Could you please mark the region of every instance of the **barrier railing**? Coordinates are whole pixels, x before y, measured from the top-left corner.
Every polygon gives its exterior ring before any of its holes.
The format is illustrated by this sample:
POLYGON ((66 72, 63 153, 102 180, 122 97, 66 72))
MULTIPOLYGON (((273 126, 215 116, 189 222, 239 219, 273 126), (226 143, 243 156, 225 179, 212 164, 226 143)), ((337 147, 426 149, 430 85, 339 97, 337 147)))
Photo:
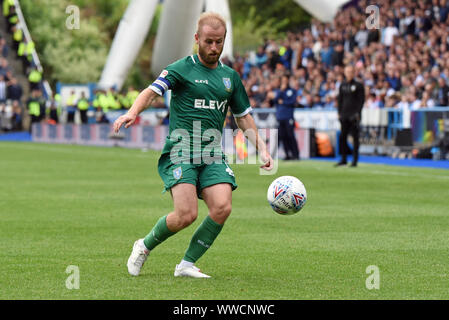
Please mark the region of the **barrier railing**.
MULTIPOLYGON (((24 37, 27 41, 28 43, 32 41, 32 38, 28 28, 22 11, 21 8, 19 0, 14 0, 16 12, 18 17, 19 21, 18 23, 23 32, 24 37)), ((39 72, 43 73, 43 68, 39 58, 37 54, 36 50, 33 50, 32 55, 33 62, 39 72)), ((44 92, 45 96, 49 98, 53 96, 52 90, 48 82, 49 81, 43 80, 42 85, 43 83, 44 92)))
MULTIPOLYGON (((386 140, 394 140, 399 130, 410 129, 412 133, 414 142, 430 142, 440 136, 444 130, 443 125, 443 119, 449 119, 449 107, 435 107, 430 108, 415 110, 387 109, 389 108, 377 109, 370 109, 364 108, 362 111, 361 126, 362 132, 361 137, 370 135, 368 141, 373 141, 377 144, 384 142, 386 140)), ((298 128, 307 129, 314 129, 318 131, 328 131, 337 132, 341 129, 336 109, 295 109, 294 116, 298 128)), ((275 108, 255 108, 252 113, 256 123, 259 128, 277 128, 276 112, 275 108)), ((149 108, 140 115, 140 123, 147 125, 159 125, 167 114, 167 109, 153 109, 149 108)), ((111 111, 106 114, 110 124, 127 110, 111 111)), ((95 123, 95 118, 93 118, 91 123, 95 123)))
POLYGON ((411 129, 413 142, 430 142, 442 135, 444 131, 442 125, 442 121, 449 118, 449 107, 433 107, 431 108, 426 108, 414 110, 387 109, 388 115, 388 131, 387 138, 392 139, 397 135, 398 130, 411 129))

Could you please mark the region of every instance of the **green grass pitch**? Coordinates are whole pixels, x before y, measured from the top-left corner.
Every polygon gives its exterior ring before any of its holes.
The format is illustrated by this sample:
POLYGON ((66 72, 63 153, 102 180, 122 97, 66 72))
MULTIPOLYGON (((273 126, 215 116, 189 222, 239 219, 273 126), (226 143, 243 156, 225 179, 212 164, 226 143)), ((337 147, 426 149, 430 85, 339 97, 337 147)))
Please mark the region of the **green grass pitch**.
POLYGON ((239 187, 233 194, 233 212, 216 242, 197 264, 211 279, 173 278, 174 267, 183 256, 192 234, 207 213, 204 203, 200 203, 199 217, 193 225, 169 239, 152 252, 139 277, 132 277, 127 273, 126 262, 135 240, 146 235, 160 216, 172 210, 172 202, 169 193, 162 194, 162 183, 157 172, 158 152, 129 149, 19 143, 0 143, 0 299, 255 299, 449 299, 449 172, 444 170, 409 168, 362 164, 357 168, 334 168, 333 163, 315 161, 281 162, 275 176, 260 176, 257 165, 233 165, 239 187), (302 212, 292 216, 279 216, 272 211, 266 201, 266 189, 273 179, 282 175, 294 175, 303 181, 308 191, 308 201, 302 212), (79 267, 80 288, 68 290, 66 268, 71 265, 79 267), (367 266, 378 266, 380 289, 366 289, 367 266))

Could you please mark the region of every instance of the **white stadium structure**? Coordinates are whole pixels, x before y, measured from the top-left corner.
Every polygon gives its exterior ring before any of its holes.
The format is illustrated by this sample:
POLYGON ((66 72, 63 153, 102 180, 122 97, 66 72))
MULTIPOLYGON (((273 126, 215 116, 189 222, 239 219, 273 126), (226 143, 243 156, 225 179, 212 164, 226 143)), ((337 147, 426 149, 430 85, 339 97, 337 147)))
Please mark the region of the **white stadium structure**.
MULTIPOLYGON (((218 12, 226 19, 228 32, 223 55, 232 58, 232 26, 228 0, 164 0, 162 14, 159 25, 153 54, 151 72, 155 76, 167 65, 191 53, 193 49, 193 37, 196 30, 196 22, 201 12, 206 11, 218 12)), ((121 89, 129 71, 133 64, 143 44, 152 22, 159 0, 131 0, 125 13, 120 23, 110 50, 108 58, 98 84, 99 88, 112 88, 121 89)), ((294 0, 318 20, 331 22, 340 7, 349 0, 294 0)))

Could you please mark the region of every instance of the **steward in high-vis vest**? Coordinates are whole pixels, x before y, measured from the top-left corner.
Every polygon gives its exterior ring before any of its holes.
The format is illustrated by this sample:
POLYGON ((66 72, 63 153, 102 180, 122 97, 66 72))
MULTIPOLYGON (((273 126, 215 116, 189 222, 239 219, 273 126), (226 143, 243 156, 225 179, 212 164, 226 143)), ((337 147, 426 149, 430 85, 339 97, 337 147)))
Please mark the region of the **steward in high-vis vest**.
POLYGON ((34 67, 29 74, 28 77, 29 82, 30 86, 30 90, 33 90, 40 89, 40 85, 42 78, 42 73, 36 69, 34 67))
POLYGON ((27 42, 26 38, 19 44, 17 54, 20 59, 21 59, 23 68, 25 71, 30 66, 33 59, 32 55, 35 49, 35 45, 33 41, 27 42))
POLYGON ((46 109, 46 111, 49 123, 51 123, 55 124, 59 123, 59 119, 61 115, 61 95, 58 93, 53 96, 50 102, 50 107, 46 109))
POLYGON ((103 90, 96 90, 95 92, 95 96, 93 102, 93 106, 96 110, 97 111, 102 111, 103 113, 107 113, 109 109, 109 105, 108 100, 103 90))
POLYGON ((12 17, 17 17, 15 9, 15 4, 14 0, 4 0, 3 3, 3 14, 6 19, 7 25, 7 29, 10 30, 13 24, 16 24, 18 22, 18 18, 13 19, 15 18, 12 17), (16 21, 13 23, 12 22, 16 21))
POLYGON ((117 99, 115 90, 111 89, 109 89, 107 94, 108 104, 109 108, 114 110, 118 110, 121 108, 120 104, 117 99))
POLYGON ((19 45, 23 40, 23 32, 21 28, 17 25, 16 25, 12 27, 13 39, 13 48, 17 53, 19 46, 19 45))
POLYGON ((41 101, 39 95, 39 91, 37 90, 33 90, 31 94, 31 96, 27 101, 26 105, 28 110, 28 112, 31 118, 31 123, 33 123, 40 122, 45 115, 41 112, 41 101))
POLYGON ((84 124, 87 124, 88 122, 87 112, 89 107, 89 103, 86 97, 84 92, 81 93, 81 98, 79 99, 77 103, 77 107, 80 113, 81 122, 84 124))
POLYGON ((3 3, 3 14, 6 18, 10 13, 10 8, 15 6, 14 0, 4 0, 3 3))
POLYGON ((58 118, 61 115, 62 111, 62 98, 60 94, 58 93, 56 93, 53 99, 56 106, 58 118))
POLYGON ((129 109, 130 107, 131 106, 128 98, 127 95, 120 93, 118 95, 118 100, 120 104, 122 110, 123 109, 129 109))
POLYGON ((128 98, 129 107, 127 108, 131 107, 134 102, 139 94, 139 92, 132 87, 129 87, 127 94, 127 100, 128 98))
POLYGON ((8 26, 9 30, 15 25, 17 25, 19 21, 18 15, 16 14, 15 9, 13 9, 8 16, 7 19, 8 26))
POLYGON ((74 123, 75 119, 75 114, 77 109, 76 104, 77 98, 76 100, 76 95, 74 91, 72 91, 66 101, 67 119, 67 123, 74 123))

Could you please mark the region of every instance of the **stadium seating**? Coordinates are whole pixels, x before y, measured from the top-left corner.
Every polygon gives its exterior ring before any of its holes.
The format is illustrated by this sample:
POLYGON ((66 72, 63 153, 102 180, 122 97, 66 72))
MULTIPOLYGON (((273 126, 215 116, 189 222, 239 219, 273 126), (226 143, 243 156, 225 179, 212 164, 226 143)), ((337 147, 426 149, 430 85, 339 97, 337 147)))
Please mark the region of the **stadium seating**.
POLYGON ((256 107, 271 107, 267 94, 272 88, 273 78, 286 73, 291 75, 290 83, 298 92, 298 106, 313 108, 335 107, 337 91, 343 78, 343 65, 351 64, 355 66, 358 78, 365 82, 366 98, 365 108, 407 108, 413 110, 431 107, 448 105, 449 79, 449 35, 448 20, 449 4, 445 1, 415 1, 405 0, 399 1, 384 0, 375 2, 379 9, 379 29, 367 29, 367 15, 364 9, 370 4, 366 1, 359 1, 357 5, 351 5, 341 10, 335 18, 332 24, 322 23, 313 19, 310 27, 298 32, 288 32, 285 40, 279 41, 268 40, 255 53, 246 57, 239 56, 232 62, 228 61, 243 77, 245 86, 256 107))
MULTIPOLYGON (((313 18, 309 27, 297 32, 288 32, 283 40, 268 39, 255 51, 242 55, 236 54, 234 58, 223 57, 223 63, 228 64, 240 73, 254 108, 265 108, 274 107, 267 94, 273 89, 273 79, 284 74, 290 74, 290 85, 298 91, 297 107, 334 109, 340 83, 343 81, 343 66, 349 64, 355 65, 357 77, 364 82, 366 94, 365 108, 370 109, 387 108, 417 110, 425 108, 449 105, 449 3, 445 1, 380 0, 375 3, 379 7, 378 28, 369 28, 368 19, 365 9, 369 4, 366 0, 361 0, 356 4, 352 3, 340 10, 332 23, 323 23, 313 18)), ((19 37, 11 13, 1 21, 0 27, 5 33, 6 45, 20 51, 20 43, 16 44, 15 37, 19 37)), ((24 97, 29 96, 27 80, 22 79, 28 75, 11 52, 8 59, 13 68, 13 75, 19 78, 24 90, 24 97)))

